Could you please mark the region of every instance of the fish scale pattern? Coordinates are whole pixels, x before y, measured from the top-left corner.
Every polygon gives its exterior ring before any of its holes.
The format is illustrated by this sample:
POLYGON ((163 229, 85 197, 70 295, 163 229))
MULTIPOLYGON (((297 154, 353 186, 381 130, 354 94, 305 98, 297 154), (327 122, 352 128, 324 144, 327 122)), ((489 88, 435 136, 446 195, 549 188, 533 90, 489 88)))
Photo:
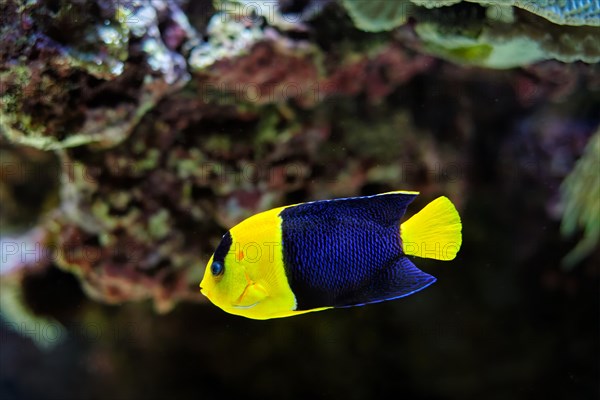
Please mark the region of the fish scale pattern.
POLYGON ((304 310, 326 306, 344 306, 351 302, 365 290, 372 290, 374 282, 381 279, 382 272, 394 265, 403 254, 400 237, 400 221, 408 205, 416 195, 398 193, 354 198, 320 201, 302 204, 284 209, 280 214, 282 221, 283 255, 286 272, 290 286, 296 297, 298 310, 304 310))

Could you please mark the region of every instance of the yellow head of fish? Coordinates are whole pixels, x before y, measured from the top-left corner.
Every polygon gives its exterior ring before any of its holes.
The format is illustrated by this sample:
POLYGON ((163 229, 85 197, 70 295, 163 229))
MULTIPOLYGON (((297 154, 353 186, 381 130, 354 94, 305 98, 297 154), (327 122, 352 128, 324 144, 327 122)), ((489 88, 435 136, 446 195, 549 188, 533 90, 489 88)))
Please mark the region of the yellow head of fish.
POLYGON ((268 297, 267 291, 250 277, 245 267, 242 263, 232 262, 226 258, 225 262, 215 261, 212 256, 207 266, 204 277, 200 285, 202 294, 209 298, 211 302, 229 313, 240 315, 252 314, 252 309, 257 307, 262 308, 261 302, 265 301, 268 297))
POLYGON ((282 259, 280 222, 277 209, 256 215, 250 223, 244 221, 225 234, 215 252, 206 266, 204 276, 200 284, 201 292, 214 304, 229 313, 256 319, 266 319, 291 315, 296 313, 296 299, 288 284, 282 259))

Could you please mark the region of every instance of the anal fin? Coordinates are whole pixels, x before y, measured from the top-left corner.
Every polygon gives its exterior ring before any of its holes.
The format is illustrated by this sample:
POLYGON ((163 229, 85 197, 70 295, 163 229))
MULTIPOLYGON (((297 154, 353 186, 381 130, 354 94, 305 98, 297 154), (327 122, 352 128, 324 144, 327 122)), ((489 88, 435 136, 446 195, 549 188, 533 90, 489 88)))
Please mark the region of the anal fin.
POLYGON ((346 294, 337 299, 334 307, 349 307, 358 306, 390 300, 408 296, 421 290, 436 282, 436 278, 418 269, 408 258, 403 256, 398 259, 395 263, 381 270, 379 274, 361 288, 346 294))

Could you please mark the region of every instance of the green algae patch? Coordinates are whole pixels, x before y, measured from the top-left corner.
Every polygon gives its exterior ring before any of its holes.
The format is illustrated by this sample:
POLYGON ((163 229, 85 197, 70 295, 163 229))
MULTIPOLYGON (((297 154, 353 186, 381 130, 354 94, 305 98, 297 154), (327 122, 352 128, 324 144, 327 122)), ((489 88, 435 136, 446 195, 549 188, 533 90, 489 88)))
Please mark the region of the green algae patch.
POLYGON ((393 1, 385 0, 342 0, 342 4, 346 9, 356 26, 358 28, 365 31, 372 32, 388 31, 400 26, 406 22, 414 5, 409 0, 397 0, 393 1))
POLYGON ((600 240, 600 180, 599 176, 600 166, 600 130, 598 130, 587 144, 584 154, 564 181, 562 185, 561 190, 564 206, 561 228, 561 233, 566 237, 572 236, 578 231, 583 231, 583 237, 575 247, 567 255, 562 262, 566 268, 571 268, 596 249, 600 240))

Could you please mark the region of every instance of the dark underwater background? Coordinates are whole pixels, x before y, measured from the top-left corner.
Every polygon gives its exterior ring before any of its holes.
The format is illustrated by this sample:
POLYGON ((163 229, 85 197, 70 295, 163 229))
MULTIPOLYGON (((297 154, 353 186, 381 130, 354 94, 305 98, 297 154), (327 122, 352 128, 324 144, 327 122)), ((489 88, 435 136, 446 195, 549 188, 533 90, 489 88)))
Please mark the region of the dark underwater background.
POLYGON ((572 11, 574 2, 552 2, 534 9, 460 1, 438 8, 421 7, 418 1, 281 0, 256 6, 244 1, 35 1, 9 0, 1 4, 0 170, 0 398, 4 400, 41 399, 483 399, 596 399, 600 394, 599 238, 600 234, 600 62, 598 7, 572 11), (439 280, 431 287, 407 298, 361 307, 325 311, 263 322, 230 315, 209 303, 197 290, 206 263, 226 229, 259 211, 297 202, 380 193, 393 190, 416 190, 422 193, 408 209, 407 218, 438 196, 446 195, 456 204, 463 222, 463 245, 455 261, 446 262, 414 258, 414 264, 439 280))

